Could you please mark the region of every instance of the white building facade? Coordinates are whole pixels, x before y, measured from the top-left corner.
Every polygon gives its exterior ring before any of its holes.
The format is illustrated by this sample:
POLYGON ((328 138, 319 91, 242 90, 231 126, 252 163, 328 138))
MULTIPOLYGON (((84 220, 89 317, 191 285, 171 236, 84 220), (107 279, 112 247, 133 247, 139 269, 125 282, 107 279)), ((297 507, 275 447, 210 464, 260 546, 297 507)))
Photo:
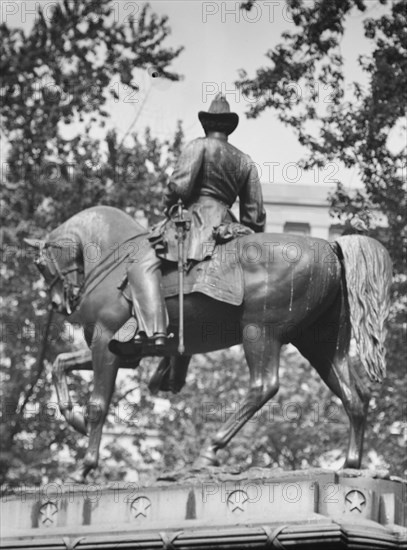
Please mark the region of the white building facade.
MULTIPOLYGON (((263 183, 262 187, 265 207, 267 215, 266 226, 266 233, 290 233, 308 235, 332 241, 342 233, 343 227, 334 220, 329 214, 328 194, 334 191, 335 187, 321 184, 306 185, 302 184, 278 183, 263 183)), ((239 209, 235 204, 233 211, 237 217, 239 209)))

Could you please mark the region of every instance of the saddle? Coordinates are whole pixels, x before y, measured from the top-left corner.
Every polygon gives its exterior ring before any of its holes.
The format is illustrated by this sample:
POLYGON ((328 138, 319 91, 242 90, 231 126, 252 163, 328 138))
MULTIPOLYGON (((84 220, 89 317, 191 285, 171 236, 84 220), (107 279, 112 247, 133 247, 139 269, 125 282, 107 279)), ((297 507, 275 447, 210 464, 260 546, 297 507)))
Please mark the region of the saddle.
MULTIPOLYGON (((217 245, 214 250, 212 257, 201 262, 192 264, 184 275, 184 294, 187 295, 196 292, 201 293, 221 302, 237 306, 241 305, 243 300, 243 273, 241 265, 237 260, 237 251, 231 242, 223 245, 217 245)), ((169 262, 163 262, 162 270, 163 278, 163 289, 165 298, 177 296, 179 292, 178 273, 176 265, 169 262)))
MULTIPOLYGON (((183 291, 184 295, 195 293, 201 293, 213 299, 235 306, 239 306, 243 303, 244 291, 243 271, 239 259, 239 249, 237 237, 250 231, 239 224, 225 224, 225 228, 220 226, 219 240, 224 238, 226 242, 219 244, 214 243, 209 257, 201 262, 189 261, 184 278, 183 291)), ((137 329, 137 320, 132 316, 127 322, 114 336, 108 345, 111 352, 121 355, 130 355, 134 353, 132 342, 133 336, 137 329)), ((163 298, 176 297, 179 293, 179 276, 177 263, 161 259, 163 298)), ((128 302, 132 305, 132 300, 129 291, 127 273, 118 287, 128 302)), ((165 365, 165 368, 158 367, 161 374, 158 378, 165 375, 170 365, 165 365)), ((156 356, 157 350, 151 349, 151 354, 156 356)), ((156 386, 161 388, 161 384, 157 382, 156 386)), ((147 348, 144 354, 149 355, 147 348)), ((161 353, 165 354, 165 350, 160 350, 161 353)))
MULTIPOLYGON (((235 241, 232 241, 224 244, 215 246, 211 257, 201 262, 189 265, 184 277, 184 286, 183 290, 185 295, 198 292, 219 301, 232 305, 238 306, 242 304, 243 298, 243 271, 238 259, 238 252, 235 241)), ((179 295, 179 285, 177 263, 162 261, 162 277, 163 292, 165 298, 173 297, 179 295)), ((131 299, 127 291, 128 282, 126 274, 117 288, 122 291, 124 297, 131 303, 131 299)))
MULTIPOLYGON (((201 262, 189 261, 184 276, 184 286, 183 290, 185 295, 198 292, 217 300, 231 305, 238 306, 242 304, 244 291, 243 282, 243 271, 239 259, 239 252, 237 238, 254 232, 252 230, 238 223, 223 223, 214 230, 214 242, 207 245, 212 244, 212 250, 208 251, 208 257, 201 262)), ((179 295, 179 285, 177 264, 171 261, 167 261, 161 258, 162 265, 161 269, 163 278, 162 282, 165 299, 179 295)), ((118 287, 126 298, 131 301, 126 291, 128 281, 126 275, 118 287)))

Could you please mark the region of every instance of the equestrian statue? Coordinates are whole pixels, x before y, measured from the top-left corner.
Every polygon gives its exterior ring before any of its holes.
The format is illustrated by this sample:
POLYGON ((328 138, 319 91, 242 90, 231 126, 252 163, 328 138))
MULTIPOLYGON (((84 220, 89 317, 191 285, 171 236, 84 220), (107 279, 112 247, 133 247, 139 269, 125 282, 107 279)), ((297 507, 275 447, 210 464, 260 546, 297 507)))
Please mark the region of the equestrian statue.
POLYGON ((381 381, 385 374, 385 322, 388 315, 392 265, 387 251, 377 240, 361 235, 346 235, 331 243, 322 239, 298 235, 265 233, 265 213, 257 170, 251 158, 230 144, 227 137, 238 125, 238 115, 232 112, 224 97, 218 94, 207 111, 198 114, 206 136, 190 142, 179 157, 166 192, 166 218, 151 230, 147 230, 122 211, 111 207, 97 206, 78 213, 54 230, 42 241, 26 239, 27 244, 38 249, 36 264, 45 279, 53 307, 71 322, 81 324, 89 350, 62 354, 54 361, 53 374, 61 412, 75 429, 89 436, 88 449, 73 478, 83 482, 88 473, 97 467, 102 430, 114 389, 118 368, 136 368, 142 357, 154 355, 163 357, 149 385, 152 394, 162 390, 180 391, 185 381, 191 355, 225 348, 242 343, 250 374, 250 383, 244 402, 211 439, 196 461, 199 467, 217 464, 216 452, 225 446, 256 412, 277 393, 279 386, 279 362, 281 347, 291 342, 317 371, 333 393, 341 399, 350 421, 350 432, 345 467, 361 468, 364 432, 372 384, 381 381), (94 370, 94 383, 86 414, 74 410, 68 389, 67 375, 71 370, 94 370), (356 341, 357 357, 348 357, 351 337, 356 341), (240 221, 229 210, 239 197, 240 221), (99 252, 87 254, 90 245, 99 252))

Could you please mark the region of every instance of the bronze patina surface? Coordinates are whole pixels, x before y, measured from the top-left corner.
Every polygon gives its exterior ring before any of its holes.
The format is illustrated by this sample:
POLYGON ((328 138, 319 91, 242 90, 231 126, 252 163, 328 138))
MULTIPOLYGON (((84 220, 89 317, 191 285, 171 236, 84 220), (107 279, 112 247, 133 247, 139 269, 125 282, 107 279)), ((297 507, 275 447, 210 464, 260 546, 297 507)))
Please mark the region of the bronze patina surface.
MULTIPOLYGON (((234 240, 235 255, 225 254, 224 262, 238 262, 242 268, 244 293, 242 306, 232 306, 199 293, 185 295, 185 361, 193 354, 215 350, 242 343, 250 374, 250 383, 244 402, 212 438, 197 462, 197 467, 216 463, 216 451, 226 445, 250 418, 279 390, 279 361, 281 346, 290 341, 307 358, 328 386, 341 400, 350 420, 349 444, 345 461, 345 467, 359 468, 361 464, 364 431, 372 383, 381 381, 385 373, 384 323, 388 313, 391 264, 388 253, 379 242, 364 236, 340 237, 333 245, 321 239, 296 235, 257 233, 234 240), (348 361, 348 349, 352 332, 356 340, 358 360, 348 361)), ((108 207, 94 207, 79 213, 49 234, 45 241, 37 243, 41 270, 50 287, 51 298, 57 309, 71 321, 81 324, 91 351, 60 356, 54 364, 54 376, 63 414, 71 425, 90 436, 88 450, 74 477, 77 481, 84 480, 88 472, 97 467, 102 429, 114 388, 118 367, 135 367, 141 357, 118 356, 110 352, 108 347, 112 336, 131 315, 130 305, 118 288, 126 272, 126 263, 139 260, 150 246, 145 230, 120 210, 108 207), (94 386, 86 416, 73 412, 66 379, 67 372, 76 368, 94 369, 94 386), (127 246, 138 234, 141 238, 129 251, 127 246), (89 253, 89 242, 96 249, 96 256, 89 253)), ((175 296, 166 300, 170 331, 175 334, 162 354, 169 356, 177 355, 179 317, 178 300, 175 296)))

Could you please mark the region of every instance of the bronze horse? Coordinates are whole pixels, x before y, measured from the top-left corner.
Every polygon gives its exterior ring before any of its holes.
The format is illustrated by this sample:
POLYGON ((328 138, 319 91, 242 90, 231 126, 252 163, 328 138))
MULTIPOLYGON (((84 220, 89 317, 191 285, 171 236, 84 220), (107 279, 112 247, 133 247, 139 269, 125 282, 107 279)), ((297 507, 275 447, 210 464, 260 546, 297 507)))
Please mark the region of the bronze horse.
MULTIPOLYGON (((216 451, 224 447, 253 415, 278 392, 279 384, 279 358, 282 345, 290 341, 313 366, 330 389, 341 399, 350 421, 350 434, 345 466, 358 469, 361 464, 364 432, 370 395, 370 381, 381 381, 385 373, 384 325, 389 309, 389 290, 392 271, 390 258, 384 247, 374 239, 356 235, 341 237, 333 244, 317 238, 286 234, 264 234, 245 235, 235 242, 243 272, 244 296, 242 306, 225 304, 199 293, 185 295, 185 364, 193 354, 213 351, 242 343, 250 374, 250 386, 243 404, 219 430, 198 460, 199 465, 216 463, 216 451), (352 333, 356 341, 358 359, 347 357, 352 333)), ((108 345, 113 335, 130 316, 130 304, 117 287, 125 274, 127 261, 137 261, 137 252, 148 245, 145 230, 126 214, 115 208, 99 206, 78 213, 49 234, 44 241, 26 241, 39 249, 37 263, 48 286, 53 306, 71 322, 80 323, 84 329, 85 339, 91 351, 59 355, 54 364, 54 378, 61 410, 67 421, 79 431, 89 435, 89 445, 83 462, 75 473, 74 479, 84 480, 89 471, 97 467, 102 430, 113 392, 118 368, 136 366, 140 358, 121 357, 109 352, 108 345), (94 386, 85 417, 73 410, 65 374, 74 369, 94 369, 94 386)), ((175 334, 166 355, 177 354, 178 298, 166 299, 170 322, 169 330, 175 334)))

